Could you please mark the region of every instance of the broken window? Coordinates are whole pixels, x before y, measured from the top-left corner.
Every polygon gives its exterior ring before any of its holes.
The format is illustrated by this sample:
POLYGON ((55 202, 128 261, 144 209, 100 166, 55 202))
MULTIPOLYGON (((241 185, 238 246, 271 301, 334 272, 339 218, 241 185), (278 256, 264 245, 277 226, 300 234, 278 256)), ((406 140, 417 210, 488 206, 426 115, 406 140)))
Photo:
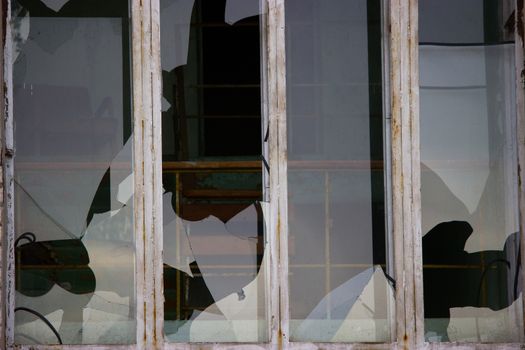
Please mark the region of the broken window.
POLYGON ((425 310, 425 337, 430 341, 509 342, 523 342, 522 281, 520 275, 520 250, 516 116, 514 18, 514 3, 510 1, 439 1, 420 2, 420 43, 421 159, 424 304, 425 310))
POLYGON ((260 5, 258 0, 241 1, 193 0, 189 1, 161 0, 161 54, 163 86, 162 121, 163 125, 164 295, 165 337, 171 342, 259 342, 268 340, 266 293, 265 214, 267 206, 263 199, 263 176, 262 145, 264 140, 261 98, 260 5))
POLYGON ((522 189, 524 101, 522 84, 523 46, 517 33, 523 32, 523 0, 329 0, 10 0, 5 54, 7 115, 5 148, 6 236, 5 325, 0 324, 8 349, 84 348, 155 349, 195 348, 236 349, 450 348, 465 342, 467 347, 522 348, 524 339, 520 241, 525 199, 522 189))
POLYGON ((359 1, 289 0, 285 2, 286 26, 288 175, 288 240, 290 296, 290 340, 318 342, 388 342, 391 338, 390 316, 393 311, 394 283, 388 257, 385 215, 386 211, 383 139, 384 119, 383 101, 382 18, 380 1, 359 1))
POLYGON ((49 1, 12 0, 13 36, 13 85, 14 135, 16 154, 14 159, 15 275, 15 343, 20 344, 127 344, 135 341, 135 312, 133 195, 134 191, 132 152, 129 14, 128 1, 49 1))

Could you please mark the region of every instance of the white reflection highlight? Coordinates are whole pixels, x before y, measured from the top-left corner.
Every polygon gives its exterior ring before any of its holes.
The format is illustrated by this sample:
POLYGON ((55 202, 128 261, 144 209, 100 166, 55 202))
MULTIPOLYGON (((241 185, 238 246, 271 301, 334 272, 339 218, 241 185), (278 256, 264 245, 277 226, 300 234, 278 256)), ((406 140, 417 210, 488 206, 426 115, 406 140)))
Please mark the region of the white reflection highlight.
POLYGON ((192 276, 188 262, 194 260, 202 273, 202 277, 215 302, 202 312, 195 310, 189 320, 174 322, 182 325, 173 332, 167 331, 167 338, 171 341, 187 339, 192 342, 215 342, 220 341, 253 342, 265 337, 266 294, 266 277, 267 251, 264 251, 259 270, 257 262, 258 246, 263 237, 259 237, 260 230, 264 230, 267 219, 260 218, 258 211, 259 204, 262 215, 269 210, 269 203, 257 203, 248 207, 225 223, 213 216, 194 222, 183 220, 177 217, 172 208, 171 193, 165 193, 164 198, 165 225, 164 238, 165 245, 164 258, 165 263, 187 273, 192 276), (181 227, 178 244, 174 239, 175 229, 165 230, 174 223, 181 227), (185 254, 185 245, 190 248, 192 256, 185 254), (236 278, 231 278, 232 273, 236 278))
POLYGON ((477 208, 490 171, 489 164, 489 130, 487 103, 487 83, 485 63, 485 47, 463 47, 421 46, 420 51, 421 77, 421 102, 422 118, 421 137, 422 157, 424 164, 437 173, 452 191, 466 206, 471 214, 477 208), (470 166, 465 163, 472 162, 470 166))
POLYGON ((16 120, 15 137, 17 153, 17 159, 15 164, 16 180, 53 219, 79 238, 86 228, 86 217, 102 177, 123 145, 122 46, 121 20, 112 18, 45 18, 33 17, 31 21, 31 34, 21 50, 27 62, 15 65, 13 74, 15 82, 14 93, 16 120), (94 112, 107 103, 114 107, 104 116, 96 116, 94 112), (33 168, 34 164, 50 166, 45 172, 33 168), (56 71, 64 72, 57 76, 56 71))
POLYGON ((516 147, 515 102, 514 43, 485 46, 446 46, 420 45, 421 86, 420 90, 421 102, 422 220, 422 231, 424 235, 441 222, 456 221, 467 221, 473 228, 473 233, 465 245, 465 251, 472 253, 487 250, 501 250, 507 237, 519 229, 517 207, 517 152, 516 147))
POLYGON ((253 342, 260 338, 260 334, 261 330, 258 325, 261 319, 264 320, 265 310, 265 294, 264 290, 265 280, 265 270, 267 255, 265 251, 260 270, 255 279, 242 289, 243 293, 243 298, 239 298, 239 293, 233 293, 218 301, 196 316, 189 325, 190 339, 191 342, 214 342, 223 340, 228 341, 235 339, 236 342, 253 342))
POLYGON ((495 311, 488 308, 477 308, 473 307, 455 308, 450 309, 451 315, 447 333, 450 341, 504 343, 512 339, 517 342, 523 342, 524 338, 520 320, 520 315, 523 311, 522 306, 522 294, 508 307, 504 309, 495 311))
POLYGON ((191 248, 184 221, 178 217, 173 208, 172 201, 173 193, 169 192, 165 192, 163 195, 163 218, 164 222, 163 229, 163 245, 164 249, 163 254, 163 262, 168 265, 185 273, 192 277, 194 276, 189 265, 195 261, 191 248))
POLYGON ((300 323, 294 332, 295 336, 306 341, 310 340, 330 342, 367 341, 371 339, 390 339, 390 331, 388 310, 394 302, 394 292, 385 276, 381 267, 377 266, 365 270, 333 290, 323 298, 310 314, 300 323))
POLYGON ((120 209, 125 204, 129 202, 133 195, 134 191, 134 181, 132 165, 133 163, 132 153, 133 137, 130 137, 116 156, 115 156, 110 165, 110 190, 111 192, 110 197, 112 201, 111 206, 111 210, 120 209))
POLYGON ((203 220, 197 222, 185 221, 191 248, 196 261, 203 276, 205 282, 214 300, 221 300, 232 292, 239 293, 257 274, 257 213, 254 205, 251 205, 233 218, 226 224, 214 216, 210 216, 203 220), (232 268, 215 268, 225 264, 225 257, 227 258, 228 264, 243 267, 243 275, 235 279, 217 278, 217 274, 231 272, 232 268), (228 224, 234 230, 228 230, 228 224))
POLYGON ((162 45, 161 60, 162 70, 166 71, 170 71, 179 66, 185 65, 187 61, 189 45, 191 19, 194 2, 194 0, 163 0, 161 3, 161 47, 162 45))
MULTIPOLYGON (((19 344, 40 344, 44 343, 49 344, 57 344, 58 342, 56 335, 52 331, 43 321, 33 316, 30 317, 34 320, 17 324, 15 328, 15 342, 19 344)), ((56 330, 61 328, 63 314, 63 310, 56 310, 56 311, 43 315, 51 324, 56 330)), ((20 315, 16 316, 20 318, 20 315)))
POLYGON ((46 6, 56 12, 57 12, 70 0, 41 0, 46 6))
POLYGON ((258 15, 262 12, 260 7, 259 0, 227 0, 226 4, 225 13, 225 23, 232 25, 241 20, 250 17, 258 15))

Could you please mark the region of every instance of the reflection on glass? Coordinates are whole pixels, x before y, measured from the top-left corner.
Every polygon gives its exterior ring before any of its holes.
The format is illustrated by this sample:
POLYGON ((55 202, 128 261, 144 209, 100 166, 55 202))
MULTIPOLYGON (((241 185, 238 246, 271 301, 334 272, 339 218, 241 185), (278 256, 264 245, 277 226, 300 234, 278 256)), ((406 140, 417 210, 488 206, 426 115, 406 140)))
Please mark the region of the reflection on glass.
POLYGON ((264 235, 266 203, 262 202, 261 122, 260 43, 259 0, 161 0, 161 56, 163 80, 162 114, 163 118, 164 254, 165 337, 172 342, 262 342, 268 339, 265 292, 265 268, 266 260, 264 235))
POLYGON ((13 69, 14 81, 15 194, 16 276, 15 343, 22 344, 126 344, 135 342, 135 315, 132 150, 129 57, 129 21, 127 1, 36 1, 18 0, 12 2, 14 47, 13 69))
POLYGON ((517 168, 514 51, 514 10, 512 1, 481 0, 428 0, 420 3, 420 50, 422 224, 423 239, 425 334, 428 341, 523 342, 523 315, 521 303, 521 280, 519 264, 518 185, 517 168))
POLYGON ((289 0, 285 2, 286 24, 288 154, 290 301, 290 340, 295 341, 349 342, 386 342, 391 340, 389 320, 393 303, 393 280, 387 273, 383 160, 383 110, 382 105, 381 14, 380 1, 359 1, 289 0))

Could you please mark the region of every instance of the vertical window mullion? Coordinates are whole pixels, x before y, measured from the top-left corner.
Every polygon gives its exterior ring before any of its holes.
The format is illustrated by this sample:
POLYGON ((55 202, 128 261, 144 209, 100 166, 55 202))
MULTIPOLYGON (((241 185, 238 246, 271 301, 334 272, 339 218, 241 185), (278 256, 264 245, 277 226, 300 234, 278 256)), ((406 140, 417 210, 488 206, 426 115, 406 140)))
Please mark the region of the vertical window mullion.
POLYGON ((154 268, 153 275, 154 293, 155 297, 154 306, 154 331, 155 343, 159 349, 163 345, 164 333, 163 327, 164 321, 163 273, 163 204, 162 197, 163 193, 162 172, 162 115, 161 111, 162 85, 161 51, 160 32, 160 0, 151 0, 151 28, 152 46, 151 60, 152 82, 151 86, 152 100, 152 139, 153 199, 153 221, 153 242, 154 246, 153 251, 153 264, 154 268))
MULTIPOLYGON (((523 180, 525 177, 525 96, 525 79, 523 75, 525 67, 524 56, 525 45, 524 42, 524 25, 523 21, 524 9, 524 0, 515 0, 514 5, 516 10, 514 30, 515 40, 516 83, 516 106, 517 124, 518 160, 519 195, 518 199, 519 207, 519 218, 520 246, 523 247, 525 243, 525 183, 523 180)), ((520 254, 521 261, 525 261, 525 252, 522 247, 520 254)), ((524 309, 523 311, 525 316, 525 297, 522 292, 522 302, 524 309)))
MULTIPOLYGON (((385 198, 385 221, 386 243, 387 258, 386 263, 387 273, 396 280, 396 275, 394 259, 394 242, 392 232, 393 223, 392 182, 392 122, 391 87, 390 74, 391 68, 390 35, 390 0, 383 0, 381 5, 382 7, 382 59, 383 71, 382 75, 383 91, 383 134, 384 170, 385 198)), ((392 342, 396 342, 396 306, 394 302, 390 307, 390 329, 392 342)))
POLYGON ((423 339, 422 319, 423 321, 422 294, 421 223, 421 217, 419 147, 418 75, 417 30, 417 0, 394 0, 390 5, 391 37, 391 86, 392 132, 393 231, 396 280, 396 299, 397 339, 398 343, 411 348, 422 343, 423 339))
POLYGON ((280 295, 279 280, 280 272, 279 263, 280 259, 279 255, 278 214, 279 192, 277 188, 279 176, 279 160, 277 152, 278 135, 277 130, 278 120, 276 116, 277 102, 274 94, 277 82, 275 73, 277 65, 275 43, 275 12, 270 10, 274 5, 271 0, 262 0, 260 3, 262 16, 261 17, 261 95, 263 126, 262 130, 263 150, 263 156, 269 164, 269 170, 263 169, 263 200, 268 203, 269 212, 266 217, 268 242, 267 247, 270 258, 266 260, 267 278, 265 282, 267 292, 266 296, 267 300, 268 330, 270 332, 269 345, 275 347, 279 345, 280 320, 279 309, 280 295))
POLYGON ((142 144, 142 168, 140 169, 143 173, 143 206, 144 224, 141 231, 144 240, 143 245, 143 263, 144 274, 143 285, 139 287, 144 294, 143 302, 144 314, 144 328, 143 341, 146 349, 154 349, 162 345, 162 323, 163 317, 161 288, 162 264, 162 178, 161 169, 160 102, 160 73, 159 66, 160 58, 159 7, 158 0, 141 1, 142 36, 141 47, 142 98, 141 130, 142 144))
POLYGON ((284 0, 268 0, 268 15, 266 39, 267 43, 267 76, 269 128, 269 161, 271 173, 270 180, 270 201, 271 205, 269 238, 271 287, 270 300, 271 314, 277 318, 272 317, 271 334, 271 344, 277 344, 281 341, 283 349, 288 347, 289 317, 288 302, 289 298, 288 271, 288 249, 287 200, 286 127, 286 72, 285 53, 284 0))
POLYGON ((144 232, 144 179, 143 166, 144 147, 143 132, 145 109, 143 101, 143 96, 145 88, 143 81, 143 71, 144 47, 142 41, 144 29, 142 25, 143 19, 143 14, 140 0, 133 0, 132 5, 132 24, 133 80, 134 140, 134 156, 135 172, 134 176, 135 186, 134 211, 135 219, 135 231, 136 237, 135 241, 136 257, 136 305, 137 331, 136 329, 137 349, 145 349, 145 329, 146 309, 144 306, 145 290, 144 286, 145 282, 145 263, 144 248, 145 244, 143 230, 144 232))
MULTIPOLYGON (((2 306, 0 309, 0 344, 5 345, 5 334, 4 330, 6 325, 5 321, 6 312, 4 299, 5 297, 5 289, 3 286, 0 290, 0 300, 2 300, 2 306)), ((5 259, 6 255, 4 254, 6 245, 6 235, 2 234, 2 238, 0 240, 0 266, 5 266, 5 259)), ((2 188, 2 197, 0 197, 0 217, 5 221, 5 197, 5 188, 2 188)), ((6 84, 4 83, 0 88, 0 96, 4 97, 0 100, 0 110, 5 111, 6 84)), ((0 140, 5 140, 5 125, 3 122, 0 126, 0 140)), ((0 163, 3 167, 6 157, 5 147, 2 147, 3 151, 0 157, 0 163)), ((5 39, 5 26, 0 26, 0 37, 5 39)), ((3 69, 0 74, 0 81, 5 82, 5 72, 3 69)), ((4 282, 5 275, 3 268, 0 272, 0 281, 4 282)), ((2 168, 1 177, 2 184, 5 184, 4 179, 4 168, 2 168)), ((0 6, 2 13, 4 8, 8 4, 2 3, 0 6)), ((4 56, 1 56, 0 61, 3 68, 4 66, 4 56)), ((5 223, 3 227, 2 233, 5 233, 5 223)), ((3 22, 7 24, 7 21, 3 22)), ((1 284, 5 286, 5 283, 1 284)))
POLYGON ((15 295, 15 260, 14 256, 15 250, 14 244, 15 240, 14 219, 14 162, 13 155, 14 151, 13 132, 13 93, 12 56, 12 33, 10 24, 11 22, 11 2, 8 0, 7 5, 5 28, 6 32, 4 50, 4 58, 9 63, 4 65, 4 84, 7 88, 5 99, 6 103, 5 114, 5 128, 4 132, 5 152, 4 160, 3 188, 5 195, 5 215, 1 215, 6 221, 2 228, 5 230, 5 247, 2 253, 7 252, 2 257, 2 269, 5 269, 5 274, 2 273, 3 284, 2 304, 5 300, 5 310, 3 310, 5 317, 5 341, 8 347, 14 345, 14 323, 15 295))
POLYGON ((419 91, 419 57, 418 34, 418 0, 409 0, 409 45, 410 66, 409 70, 410 74, 410 82, 409 95, 410 101, 411 139, 412 183, 412 207, 411 214, 412 218, 413 250, 413 260, 409 262, 413 265, 414 291, 414 302, 415 306, 414 315, 414 324, 416 329, 415 336, 416 345, 421 346, 424 340, 423 282, 422 241, 421 221, 422 223, 421 204, 420 136, 419 91))

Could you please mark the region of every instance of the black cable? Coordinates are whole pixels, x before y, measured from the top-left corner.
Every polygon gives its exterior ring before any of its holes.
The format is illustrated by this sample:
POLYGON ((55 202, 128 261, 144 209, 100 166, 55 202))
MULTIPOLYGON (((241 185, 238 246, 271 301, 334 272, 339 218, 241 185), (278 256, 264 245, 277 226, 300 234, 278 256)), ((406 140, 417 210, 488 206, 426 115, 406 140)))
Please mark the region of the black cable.
POLYGON ((396 288, 396 280, 392 277, 383 269, 382 270, 383 272, 388 281, 390 282, 395 292, 396 288))
POLYGON ((267 161, 263 155, 261 158, 264 165, 268 173, 270 173, 270 167, 267 161))
POLYGON ((32 243, 36 241, 36 237, 34 233, 30 232, 26 232, 21 235, 15 240, 15 247, 17 247, 19 242, 23 239, 27 240, 30 243, 32 243))
POLYGON ((46 317, 34 310, 24 307, 18 307, 14 310, 15 312, 20 311, 25 311, 34 315, 41 319, 52 331, 54 333, 58 340, 60 345, 64 344, 63 343, 61 338, 59 334, 52 324, 49 321, 46 317))

